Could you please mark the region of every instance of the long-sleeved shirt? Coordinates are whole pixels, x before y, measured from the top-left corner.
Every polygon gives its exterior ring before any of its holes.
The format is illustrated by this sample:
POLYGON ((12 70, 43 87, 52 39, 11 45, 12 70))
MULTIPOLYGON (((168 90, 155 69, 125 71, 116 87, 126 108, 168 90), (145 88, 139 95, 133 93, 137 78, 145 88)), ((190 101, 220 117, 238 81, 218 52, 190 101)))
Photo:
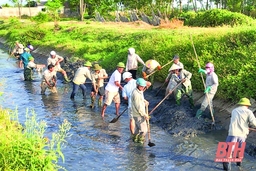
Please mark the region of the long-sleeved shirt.
MULTIPOLYGON (((169 85, 170 83, 169 89, 172 90, 176 85, 180 83, 180 81, 182 81, 182 79, 186 79, 187 80, 183 83, 182 83, 184 87, 185 86, 186 87, 191 86, 191 82, 190 80, 192 76, 192 75, 193 74, 188 71, 184 69, 182 69, 180 73, 178 74, 180 75, 174 74, 172 74, 170 81, 169 85)), ((182 85, 181 85, 177 88, 182 88, 182 85)))
MULTIPOLYGON (((169 80, 171 77, 172 73, 170 69, 171 69, 171 68, 167 71, 169 72, 166 78, 166 80, 169 80)), ((175 65, 177 65, 181 67, 183 70, 184 68, 184 67, 183 63, 179 62, 175 65)))
POLYGON ((218 82, 218 77, 215 72, 211 72, 211 73, 206 75, 206 88, 210 86, 211 86, 211 89, 209 93, 211 94, 215 94, 217 92, 218 82))
POLYGON ((135 53, 133 54, 129 54, 127 58, 126 67, 126 71, 133 70, 137 70, 138 66, 138 62, 139 62, 144 65, 145 65, 144 61, 136 54, 135 53))
POLYGON ((73 79, 73 82, 78 85, 83 84, 85 83, 86 79, 87 78, 91 80, 92 80, 91 77, 91 75, 90 70, 86 67, 81 67, 79 68, 78 68, 73 79))
POLYGON ((249 125, 251 125, 256 126, 256 119, 252 111, 245 106, 239 106, 232 111, 228 134, 230 136, 237 136, 246 138, 249 133, 249 125))
POLYGON ((147 116, 145 108, 146 107, 145 105, 145 101, 144 97, 143 92, 136 88, 137 89, 134 89, 131 95, 131 115, 134 117, 140 117, 147 116))

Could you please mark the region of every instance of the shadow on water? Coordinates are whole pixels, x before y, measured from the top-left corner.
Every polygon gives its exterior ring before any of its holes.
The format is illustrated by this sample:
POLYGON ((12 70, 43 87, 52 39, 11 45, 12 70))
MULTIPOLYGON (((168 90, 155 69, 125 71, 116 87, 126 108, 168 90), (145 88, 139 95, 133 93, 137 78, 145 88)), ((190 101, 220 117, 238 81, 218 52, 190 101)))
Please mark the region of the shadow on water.
MULTIPOLYGON (((73 125, 70 131, 71 136, 67 138, 67 142, 63 148, 63 152, 65 156, 65 162, 59 161, 59 164, 70 171, 93 170, 109 170, 154 171, 171 170, 177 171, 184 170, 192 170, 196 171, 201 170, 221 170, 222 166, 218 163, 214 163, 215 152, 217 146, 217 142, 223 139, 211 134, 190 139, 186 139, 177 137, 173 137, 152 123, 151 127, 151 141, 157 145, 153 147, 148 146, 148 140, 142 145, 136 144, 130 139, 129 120, 127 114, 122 115, 116 123, 109 123, 115 116, 115 109, 113 104, 107 108, 104 121, 100 115, 101 108, 97 107, 94 109, 89 108, 90 100, 89 98, 90 84, 86 84, 87 88, 87 99, 83 99, 80 92, 75 96, 75 100, 70 100, 70 94, 72 90, 72 84, 63 84, 59 79, 57 84, 58 94, 51 94, 48 90, 45 95, 40 95, 40 86, 41 72, 34 72, 34 82, 23 82, 23 71, 16 67, 15 60, 10 58, 7 62, 7 54, 0 52, 0 65, 1 79, 5 80, 3 89, 4 93, 3 101, 1 101, 1 105, 5 108, 15 109, 17 106, 19 113, 20 121, 24 123, 26 109, 34 109, 37 115, 39 120, 45 120, 47 124, 46 136, 50 137, 51 133, 56 132, 59 126, 65 118, 73 125)), ((254 165, 255 160, 246 155, 244 162, 245 164, 244 170, 250 170, 254 165)), ((121 106, 120 111, 124 110, 126 106, 121 106)))

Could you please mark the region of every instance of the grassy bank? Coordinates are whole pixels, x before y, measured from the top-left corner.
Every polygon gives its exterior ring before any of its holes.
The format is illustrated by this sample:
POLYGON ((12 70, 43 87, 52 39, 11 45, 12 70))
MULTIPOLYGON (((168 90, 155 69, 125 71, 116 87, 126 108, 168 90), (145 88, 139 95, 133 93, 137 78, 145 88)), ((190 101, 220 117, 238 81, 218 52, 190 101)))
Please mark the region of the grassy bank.
POLYGON ((6 170, 4 171, 15 170, 33 170, 38 171, 47 170, 52 171, 61 169, 66 170, 57 164, 59 158, 62 158, 64 162, 64 157, 61 151, 61 145, 64 141, 64 139, 67 135, 67 132, 70 128, 70 124, 66 121, 61 125, 59 127, 59 131, 52 134, 51 140, 43 136, 46 128, 46 123, 42 121, 37 123, 34 111, 27 112, 25 125, 23 127, 18 121, 18 115, 17 111, 13 111, 6 109, 2 109, 0 106, 0 130, 1 134, 0 139, 0 170, 6 170))
MULTIPOLYGON (((194 44, 202 67, 209 61, 214 62, 217 75, 218 73, 220 85, 217 96, 229 100, 236 100, 244 96, 256 99, 256 86, 254 85, 255 75, 255 55, 254 50, 256 46, 256 31, 255 27, 244 26, 236 27, 198 28, 181 27, 176 29, 163 28, 150 26, 142 22, 130 23, 105 23, 83 22, 67 21, 69 22, 59 22, 57 26, 52 23, 37 24, 28 21, 20 22, 17 20, 14 19, 3 22, 0 27, 0 36, 6 39, 11 45, 15 40, 19 40, 25 44, 29 42, 36 47, 42 47, 54 49, 58 52, 64 52, 69 56, 81 58, 92 61, 100 61, 100 64, 108 70, 113 70, 118 62, 126 62, 127 50, 130 47, 134 47, 143 60, 156 59, 159 63, 163 65, 172 59, 174 54, 179 54, 182 63, 184 63, 185 68, 193 73, 192 83, 194 90, 203 91, 203 87, 201 79, 198 73, 198 66, 191 42, 190 35, 192 35, 194 44)), ((163 81, 167 75, 169 66, 154 75, 158 81, 163 81)))

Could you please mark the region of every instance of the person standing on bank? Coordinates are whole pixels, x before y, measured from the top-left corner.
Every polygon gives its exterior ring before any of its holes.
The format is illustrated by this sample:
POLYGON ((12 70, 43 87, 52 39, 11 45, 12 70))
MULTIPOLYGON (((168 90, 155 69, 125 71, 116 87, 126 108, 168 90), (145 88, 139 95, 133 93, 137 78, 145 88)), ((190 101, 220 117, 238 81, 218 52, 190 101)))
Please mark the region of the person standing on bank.
POLYGON ((64 79, 67 83, 70 82, 70 81, 67 76, 66 71, 62 69, 60 63, 65 59, 61 56, 57 55, 55 51, 51 51, 50 53, 50 57, 47 60, 47 65, 53 64, 51 65, 53 65, 56 72, 61 72, 64 78, 64 79))
POLYGON ((107 74, 105 69, 102 69, 102 67, 98 65, 100 64, 95 64, 94 66, 94 70, 91 74, 92 80, 91 99, 91 107, 94 108, 94 102, 97 95, 98 94, 99 94, 98 105, 101 106, 102 106, 103 98, 105 92, 104 89, 104 79, 108 78, 108 74, 107 74))
POLYGON ((139 62, 144 65, 145 65, 144 61, 135 53, 135 49, 133 48, 129 48, 128 51, 128 55, 126 65, 126 70, 124 71, 128 72, 127 71, 131 73, 132 73, 133 80, 134 79, 136 79, 137 70, 138 66, 138 62, 139 62))
MULTIPOLYGON (((252 126, 256 127, 256 119, 253 113, 248 107, 251 106, 250 100, 247 98, 241 98, 239 102, 236 104, 239 105, 239 106, 232 110, 230 123, 229 126, 228 135, 226 139, 226 142, 235 142, 239 143, 239 148, 241 148, 243 142, 245 142, 248 134, 249 134, 249 125, 252 126)), ((226 170, 231 170, 231 163, 229 162, 223 162, 223 169, 226 170)), ((236 162, 237 166, 241 166, 241 162, 236 162)))
POLYGON ((218 81, 218 77, 214 71, 214 65, 210 62, 206 64, 205 69, 205 70, 200 68, 198 72, 201 73, 205 73, 206 75, 206 79, 205 83, 206 88, 204 92, 205 94, 205 96, 200 108, 201 109, 198 109, 196 113, 196 117, 199 119, 202 115, 204 111, 207 107, 209 105, 211 105, 212 113, 212 114, 214 113, 212 101, 217 91, 217 88, 219 84, 218 81))
POLYGON ((86 86, 84 84, 86 80, 87 77, 88 79, 92 80, 91 78, 90 67, 92 66, 91 62, 87 61, 82 67, 78 68, 76 72, 75 71, 75 75, 72 82, 73 82, 73 89, 71 94, 70 99, 74 99, 76 93, 77 93, 79 86, 82 90, 82 94, 84 99, 86 99, 86 86))
POLYGON ((53 65, 51 64, 47 66, 48 69, 44 71, 42 78, 41 87, 41 94, 44 95, 45 95, 45 92, 48 87, 50 89, 52 93, 57 93, 56 85, 57 81, 56 72, 53 65))
POLYGON ((105 88, 105 100, 104 104, 102 108, 101 115, 103 119, 104 117, 106 108, 112 103, 112 99, 114 101, 116 110, 116 115, 119 115, 120 104, 120 100, 119 89, 121 89, 122 91, 123 87, 121 85, 121 75, 125 67, 124 63, 123 62, 119 62, 117 65, 117 68, 113 73, 110 78, 108 83, 107 84, 105 88))
MULTIPOLYGON (((178 55, 174 55, 173 60, 174 64, 175 64, 182 68, 183 70, 184 68, 183 62, 182 64, 180 61, 180 57, 178 55)), ((165 80, 166 83, 168 83, 171 77, 172 71, 171 73, 171 68, 168 70, 168 74, 165 80)))
MULTIPOLYGON (((131 93, 132 93, 135 88, 136 90, 137 84, 136 80, 132 78, 132 74, 129 72, 124 72, 123 75, 123 80, 128 84, 124 85, 122 92, 122 96, 128 103, 128 115, 130 119, 130 128, 131 134, 134 134, 135 124, 133 117, 131 113, 131 93)), ((147 81, 146 82, 146 87, 144 91, 149 87, 151 86, 151 83, 147 81)))
POLYGON ((148 101, 145 100, 144 97, 143 93, 146 86, 147 85, 145 80, 142 78, 138 78, 136 82, 137 84, 137 88, 135 88, 131 94, 131 115, 135 122, 135 127, 133 137, 133 141, 139 143, 143 144, 145 140, 145 136, 147 133, 148 132, 147 123, 146 121, 149 119, 148 113, 146 113, 146 108, 149 104, 148 101))

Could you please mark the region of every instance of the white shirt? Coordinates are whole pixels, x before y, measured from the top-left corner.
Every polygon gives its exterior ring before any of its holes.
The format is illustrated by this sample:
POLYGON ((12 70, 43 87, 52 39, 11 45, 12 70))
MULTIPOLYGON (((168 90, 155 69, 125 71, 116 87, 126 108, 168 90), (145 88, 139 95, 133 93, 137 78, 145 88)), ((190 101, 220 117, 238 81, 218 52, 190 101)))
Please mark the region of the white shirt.
POLYGON ((42 81, 46 81, 45 80, 49 81, 53 79, 55 77, 56 79, 56 71, 52 71, 51 73, 48 69, 44 71, 43 74, 42 81))
POLYGON ((119 88, 119 87, 115 85, 115 83, 116 81, 120 83, 121 83, 121 72, 120 74, 118 70, 115 70, 113 74, 111 76, 107 85, 105 89, 110 92, 118 92, 119 88))
POLYGON ((87 78, 91 80, 91 76, 90 71, 87 67, 81 67, 79 68, 78 68, 73 79, 73 82, 78 85, 83 84, 85 83, 86 79, 87 78))
POLYGON ((65 59, 64 58, 58 55, 57 54, 55 58, 53 58, 50 56, 47 60, 47 66, 51 64, 54 65, 54 69, 57 71, 61 69, 60 63, 59 62, 56 66, 56 62, 61 59, 65 59))

